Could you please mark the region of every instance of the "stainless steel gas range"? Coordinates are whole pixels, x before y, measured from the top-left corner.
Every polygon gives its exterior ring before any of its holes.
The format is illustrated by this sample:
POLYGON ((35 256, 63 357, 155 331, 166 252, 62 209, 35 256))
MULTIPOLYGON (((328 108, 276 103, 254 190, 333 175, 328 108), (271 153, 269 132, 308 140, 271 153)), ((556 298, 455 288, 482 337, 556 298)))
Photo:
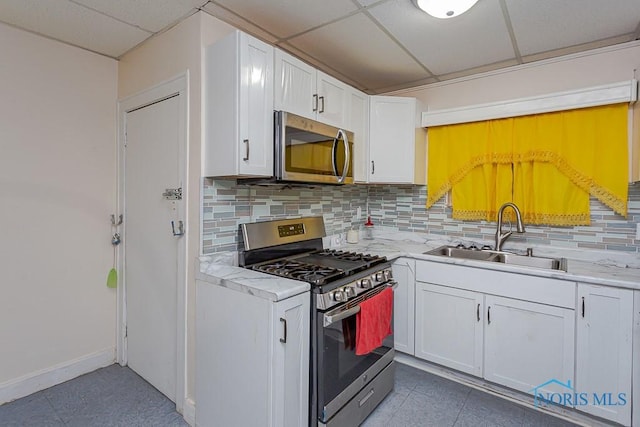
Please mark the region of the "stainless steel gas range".
POLYGON ((307 282, 311 284, 310 389, 310 426, 353 427, 360 424, 393 388, 395 366, 393 360, 394 354, 392 333, 384 338, 381 345, 366 354, 357 355, 355 347, 356 319, 363 302, 395 286, 391 272, 391 263, 383 257, 346 251, 328 250, 323 249, 322 238, 326 235, 322 216, 254 223, 240 225, 245 248, 240 253, 240 266, 271 274, 307 282))

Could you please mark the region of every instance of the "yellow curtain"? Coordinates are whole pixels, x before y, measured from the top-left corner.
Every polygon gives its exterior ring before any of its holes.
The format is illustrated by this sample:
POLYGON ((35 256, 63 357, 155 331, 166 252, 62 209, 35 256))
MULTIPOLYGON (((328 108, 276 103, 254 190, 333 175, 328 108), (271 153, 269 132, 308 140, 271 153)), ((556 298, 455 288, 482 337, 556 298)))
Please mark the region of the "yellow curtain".
POLYGON ((627 103, 606 106, 465 124, 430 128, 427 209, 448 191, 452 191, 453 217, 459 219, 476 219, 495 220, 497 208, 506 201, 513 201, 521 207, 527 223, 557 225, 580 225, 589 223, 589 193, 626 218, 628 165, 627 160, 627 103))

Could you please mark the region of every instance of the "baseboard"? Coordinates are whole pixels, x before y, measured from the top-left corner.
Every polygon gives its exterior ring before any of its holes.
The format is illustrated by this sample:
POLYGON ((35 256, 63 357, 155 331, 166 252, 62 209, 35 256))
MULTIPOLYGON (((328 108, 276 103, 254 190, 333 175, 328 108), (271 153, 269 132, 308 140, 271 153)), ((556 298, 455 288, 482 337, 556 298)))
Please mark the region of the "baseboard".
POLYGON ((0 405, 45 389, 72 379, 95 370, 115 363, 115 348, 111 347, 101 351, 94 353, 23 376, 0 384, 0 405))
POLYGON ((190 398, 186 398, 184 402, 183 413, 183 417, 188 424, 193 427, 195 426, 195 402, 190 398))
POLYGON ((559 406, 553 406, 543 407, 535 406, 532 396, 492 383, 490 383, 482 379, 422 360, 410 355, 396 352, 394 359, 395 361, 424 371, 487 393, 527 408, 553 416, 562 420, 586 427, 607 427, 613 425, 604 420, 594 418, 588 415, 575 410, 559 406))

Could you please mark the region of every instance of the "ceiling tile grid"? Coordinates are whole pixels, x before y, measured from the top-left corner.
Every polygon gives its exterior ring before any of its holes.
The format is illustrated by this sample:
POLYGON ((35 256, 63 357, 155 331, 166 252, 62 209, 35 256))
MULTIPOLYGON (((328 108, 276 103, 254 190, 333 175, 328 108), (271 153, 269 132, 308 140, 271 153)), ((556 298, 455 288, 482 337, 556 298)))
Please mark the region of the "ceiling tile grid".
POLYGON ((207 3, 207 0, 113 0, 106 1, 102 0, 69 0, 75 3, 80 4, 131 25, 152 33, 158 32, 191 14, 194 8, 200 7, 207 3))
POLYGON ((441 19, 435 18, 417 9, 409 0, 394 0, 372 8, 368 11, 428 69, 437 75, 442 75, 510 59, 515 56, 514 51, 498 0, 482 0, 466 13, 452 19, 441 19))
POLYGON ((513 25, 515 36, 522 55, 529 55, 611 38, 625 34, 634 34, 640 22, 640 0, 535 0, 535 7, 531 6, 530 2, 519 0, 506 0, 506 4, 511 21, 513 25))
POLYGON ((446 80, 471 74, 640 39, 640 0, 480 0, 468 12, 451 19, 436 19, 418 9, 413 0, 210 0, 46 0, 0 0, 0 21, 36 33, 117 59, 154 34, 164 31, 199 10, 203 11, 297 56, 325 72, 370 93, 378 93, 446 80))
POLYGON ((1 0, 0 5, 0 21, 64 42, 112 57, 117 57, 153 34, 121 22, 85 7, 69 1, 53 0, 1 0))
POLYGON ((361 83, 362 87, 373 90, 378 87, 391 86, 403 81, 412 81, 429 77, 429 73, 389 37, 371 20, 363 14, 357 14, 288 40, 290 44, 302 51, 308 52, 321 62, 328 64, 343 74, 358 77, 353 79, 361 83))

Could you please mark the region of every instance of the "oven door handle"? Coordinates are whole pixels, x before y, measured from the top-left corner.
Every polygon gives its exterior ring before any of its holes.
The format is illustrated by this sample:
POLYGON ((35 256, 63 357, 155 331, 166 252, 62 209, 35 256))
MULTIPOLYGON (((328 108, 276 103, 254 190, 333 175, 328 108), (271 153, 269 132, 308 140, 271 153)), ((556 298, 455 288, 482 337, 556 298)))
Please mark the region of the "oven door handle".
POLYGON ((360 311, 360 305, 341 311, 335 314, 325 314, 323 318, 323 322, 324 328, 336 322, 356 314, 360 311))

